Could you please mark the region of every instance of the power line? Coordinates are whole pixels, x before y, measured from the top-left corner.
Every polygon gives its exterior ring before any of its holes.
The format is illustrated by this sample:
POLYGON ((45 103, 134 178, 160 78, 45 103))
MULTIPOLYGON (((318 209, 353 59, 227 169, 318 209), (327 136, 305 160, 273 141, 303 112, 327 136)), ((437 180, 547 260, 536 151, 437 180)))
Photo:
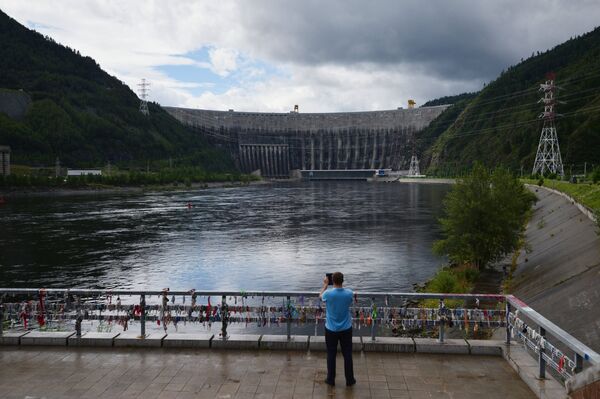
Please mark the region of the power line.
MULTIPOLYGON (((473 104, 473 106, 478 106, 501 101, 505 101, 509 99, 521 97, 527 94, 539 91, 539 89, 535 87, 530 88, 501 95, 490 98, 473 104)), ((586 80, 591 78, 600 76, 600 73, 587 73, 585 74, 579 75, 568 78, 561 80, 562 84, 572 83, 574 82, 586 80)), ((600 71, 600 68, 591 70, 594 71, 600 71)))
MULTIPOLYGON (((479 118, 475 119, 466 118, 462 119, 458 118, 445 124, 437 124, 436 127, 442 128, 445 130, 458 122, 465 124, 469 123, 469 124, 481 121, 486 121, 491 118, 485 116, 487 116, 505 113, 508 110, 515 110, 522 109, 522 111, 513 114, 519 115, 519 114, 527 112, 531 109, 533 109, 533 105, 538 105, 539 101, 497 109, 496 110, 483 113, 473 113, 479 118)), ((600 86, 596 86, 591 88, 570 93, 559 98, 565 99, 569 99, 572 97, 577 97, 577 100, 582 100, 588 98, 597 96, 596 92, 600 86), (589 95, 585 96, 578 95, 586 92, 595 92, 589 95)), ((206 124, 202 127, 217 129, 214 125, 215 122, 201 112, 194 116, 206 124)), ((269 133, 269 134, 253 132, 254 137, 273 139, 278 134, 284 133, 282 129, 282 132, 269 133)), ((432 137, 431 140, 437 139, 437 137, 432 137)))
MULTIPOLYGON (((453 135, 445 138, 445 141, 466 137, 484 134, 491 132, 499 132, 508 130, 539 123, 539 119, 535 118, 530 120, 514 123, 472 130, 453 135)), ((566 119, 585 113, 600 110, 600 105, 598 106, 589 107, 563 114, 559 119, 566 119)), ((203 134, 210 137, 233 143, 239 144, 239 140, 230 136, 225 135, 214 132, 205 131, 203 134)), ((362 145, 356 146, 353 145, 349 146, 345 145, 344 148, 354 149, 358 148, 363 149, 362 145)), ((288 148, 299 149, 306 148, 288 143, 288 148)), ((278 137, 275 134, 271 136, 260 136, 272 139, 278 137)), ((300 140, 300 137, 296 138, 295 137, 291 140, 300 140)))

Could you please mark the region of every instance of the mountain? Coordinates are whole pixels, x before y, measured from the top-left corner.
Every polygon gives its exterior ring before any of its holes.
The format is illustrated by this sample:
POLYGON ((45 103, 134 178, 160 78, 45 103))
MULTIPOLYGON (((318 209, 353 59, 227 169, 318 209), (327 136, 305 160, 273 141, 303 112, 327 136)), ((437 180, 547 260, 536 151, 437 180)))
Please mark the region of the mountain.
POLYGON ((523 166, 525 173, 531 172, 543 123, 538 118, 544 106, 538 102, 542 95, 538 90, 539 84, 545 82, 548 71, 555 73, 555 83, 561 88, 558 92, 558 100, 563 101, 557 105, 557 112, 562 115, 555 120, 566 173, 574 163, 576 171, 581 171, 584 163, 600 165, 600 27, 587 34, 574 38, 547 51, 536 54, 503 72, 473 97, 463 96, 451 101, 454 105, 441 114, 423 133, 419 147, 423 150, 423 161, 429 173, 457 173, 478 160, 490 166, 503 165, 517 171, 523 166))
POLYGON ((466 92, 458 95, 448 96, 441 97, 433 100, 428 101, 421 106, 423 107, 436 106, 441 105, 454 104, 460 101, 464 100, 468 100, 472 99, 477 96, 478 93, 474 92, 475 93, 470 93, 466 92))
POLYGON ((53 165, 57 156, 63 165, 73 167, 100 166, 109 162, 126 167, 146 165, 148 161, 163 162, 172 159, 175 165, 199 166, 212 171, 233 169, 233 161, 226 153, 212 147, 201 139, 198 134, 181 124, 156 104, 148 103, 150 115, 146 117, 139 112, 139 98, 122 81, 104 72, 92 58, 81 56, 77 51, 55 43, 52 39, 24 27, 0 10, 0 145, 11 145, 13 163, 35 165, 53 165))

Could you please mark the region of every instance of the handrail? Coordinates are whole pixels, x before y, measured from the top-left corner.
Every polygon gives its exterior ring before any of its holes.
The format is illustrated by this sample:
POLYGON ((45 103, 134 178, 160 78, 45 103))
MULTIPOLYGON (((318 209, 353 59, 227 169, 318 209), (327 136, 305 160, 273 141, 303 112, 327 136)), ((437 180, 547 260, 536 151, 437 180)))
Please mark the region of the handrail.
MULTIPOLYGON (((375 300, 384 300, 387 307, 389 299, 398 298, 417 300, 432 299, 441 300, 437 312, 439 331, 439 342, 444 343, 444 324, 448 321, 446 309, 443 300, 447 299, 472 300, 491 300, 505 303, 505 313, 506 341, 510 345, 511 333, 515 333, 539 355, 540 377, 543 378, 548 357, 544 347, 553 348, 550 343, 546 343, 545 334, 550 334, 575 353, 575 359, 570 363, 574 365, 574 372, 582 371, 584 359, 594 366, 600 364, 600 355, 568 333, 547 319, 513 295, 491 294, 424 293, 404 292, 386 292, 356 291, 355 299, 370 299, 375 314, 371 326, 371 338, 375 340, 375 325, 382 322, 381 316, 376 316, 375 300), (533 333, 535 340, 528 339, 517 328, 517 321, 522 328, 524 323, 517 317, 521 315, 537 325, 540 333, 533 333), (511 308, 519 312, 513 314, 511 308)), ((309 298, 318 296, 318 291, 251 291, 239 290, 235 291, 201 290, 171 290, 167 288, 143 290, 138 289, 130 290, 124 289, 46 288, 0 288, 0 320, 3 312, 2 302, 7 295, 27 295, 45 297, 56 295, 67 295, 96 297, 105 296, 140 296, 139 307, 142 311, 138 314, 142 338, 145 334, 146 311, 154 305, 146 305, 146 296, 163 296, 162 310, 168 309, 165 296, 221 297, 219 320, 222 325, 222 337, 227 337, 227 326, 229 319, 229 306, 227 297, 257 298, 262 298, 277 297, 285 298, 285 314, 284 321, 287 325, 287 334, 289 339, 291 333, 292 313, 291 297, 309 298)), ((78 310, 76 327, 79 335, 81 330, 81 315, 78 310)), ((3 330, 0 322, 0 336, 3 330)))
MULTIPOLYGON (((166 292, 170 295, 189 295, 193 293, 200 296, 263 296, 267 297, 280 296, 284 297, 289 296, 299 296, 316 297, 320 293, 316 291, 246 291, 242 290, 234 291, 202 290, 188 290, 184 291, 180 290, 172 291, 167 289, 159 290, 155 289, 145 290, 99 289, 83 289, 75 288, 71 289, 39 288, 0 288, 0 294, 37 294, 42 290, 46 293, 63 294, 67 292, 74 295, 162 295, 166 292)), ((401 297, 419 299, 489 299, 499 301, 504 301, 506 296, 499 294, 484 294, 430 293, 390 292, 368 292, 354 291, 357 296, 369 298, 401 297)))
POLYGON ((513 295, 507 295, 506 297, 509 304, 513 306, 521 312, 521 313, 534 322, 548 333, 559 339, 564 344, 572 350, 587 360, 594 364, 600 364, 600 355, 568 333, 537 312, 524 302, 513 295))

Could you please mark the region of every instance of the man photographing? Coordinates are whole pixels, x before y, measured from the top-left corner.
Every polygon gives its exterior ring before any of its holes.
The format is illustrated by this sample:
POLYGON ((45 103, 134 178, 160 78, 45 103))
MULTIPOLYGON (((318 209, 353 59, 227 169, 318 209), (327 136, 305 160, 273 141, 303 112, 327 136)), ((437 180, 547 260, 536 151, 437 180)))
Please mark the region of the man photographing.
POLYGON ((320 297, 326 304, 326 314, 325 337, 327 352, 327 377, 325 382, 331 386, 335 385, 337 345, 339 340, 344 361, 344 366, 346 382, 346 386, 353 386, 356 382, 353 372, 352 349, 352 323, 350 309, 353 297, 353 292, 349 289, 343 288, 343 275, 340 271, 332 274, 333 289, 328 289, 330 281, 328 276, 325 277, 324 284, 320 293, 320 297))

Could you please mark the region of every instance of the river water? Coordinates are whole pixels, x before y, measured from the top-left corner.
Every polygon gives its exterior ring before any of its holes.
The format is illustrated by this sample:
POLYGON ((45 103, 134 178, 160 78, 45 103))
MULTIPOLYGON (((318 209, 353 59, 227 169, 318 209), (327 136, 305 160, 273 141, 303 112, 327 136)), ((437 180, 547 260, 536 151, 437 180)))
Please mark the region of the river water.
POLYGON ((431 253, 432 242, 440 235, 437 219, 441 214, 442 201, 449 189, 448 185, 350 182, 313 182, 195 190, 116 195, 110 194, 62 197, 33 197, 12 199, 0 207, 0 287, 44 287, 213 289, 232 290, 318 290, 325 272, 340 271, 344 272, 347 285, 359 290, 411 291, 413 283, 421 282, 432 276, 444 260, 431 253))

